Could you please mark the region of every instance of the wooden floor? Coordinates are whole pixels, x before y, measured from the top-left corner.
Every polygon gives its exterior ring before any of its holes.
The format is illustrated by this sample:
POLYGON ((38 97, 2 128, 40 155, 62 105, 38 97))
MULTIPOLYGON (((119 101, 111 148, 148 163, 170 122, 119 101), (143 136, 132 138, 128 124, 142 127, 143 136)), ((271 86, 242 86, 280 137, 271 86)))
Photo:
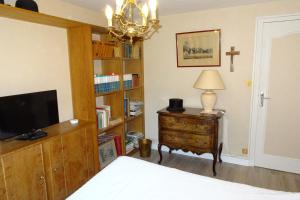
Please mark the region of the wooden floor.
MULTIPOLYGON (((222 162, 222 164, 218 163, 216 167, 217 171, 217 175, 215 178, 233 182, 241 183, 263 188, 265 188, 283 191, 296 192, 300 192, 300 175, 272 170, 256 167, 249 167, 231 164, 222 162)), ((204 159, 180 155, 174 153, 170 154, 163 152, 163 158, 162 165, 205 176, 213 177, 212 172, 212 161, 204 159)), ((159 160, 159 156, 157 151, 152 151, 151 157, 145 159, 140 157, 138 152, 133 155, 134 157, 149 161, 155 163, 159 160)))

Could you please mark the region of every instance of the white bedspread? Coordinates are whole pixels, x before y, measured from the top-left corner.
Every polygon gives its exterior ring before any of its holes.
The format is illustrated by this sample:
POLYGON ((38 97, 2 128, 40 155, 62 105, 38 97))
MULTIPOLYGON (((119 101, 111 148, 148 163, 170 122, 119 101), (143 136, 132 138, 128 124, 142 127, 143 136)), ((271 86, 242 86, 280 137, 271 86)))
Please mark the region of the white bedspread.
POLYGON ((165 167, 129 157, 120 157, 99 173, 68 198, 68 200, 197 200, 202 200, 206 199, 215 200, 300 200, 300 193, 291 193, 268 190, 245 185, 215 179, 189 173, 175 169, 165 167))

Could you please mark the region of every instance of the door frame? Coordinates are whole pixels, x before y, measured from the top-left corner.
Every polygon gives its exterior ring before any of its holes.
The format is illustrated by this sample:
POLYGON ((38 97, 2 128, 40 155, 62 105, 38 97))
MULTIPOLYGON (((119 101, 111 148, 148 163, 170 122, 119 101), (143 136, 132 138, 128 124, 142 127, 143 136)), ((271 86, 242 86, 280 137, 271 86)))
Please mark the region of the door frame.
POLYGON ((258 110, 260 97, 259 95, 260 91, 260 87, 259 85, 261 77, 261 71, 260 69, 263 44, 263 32, 264 24, 267 23, 286 21, 295 20, 300 20, 300 13, 293 14, 283 15, 271 16, 261 17, 257 17, 256 22, 255 42, 254 53, 253 67, 252 76, 252 85, 253 85, 252 89, 251 102, 250 117, 249 140, 249 164, 254 167, 255 163, 256 138, 258 133, 258 114, 259 114, 258 110))

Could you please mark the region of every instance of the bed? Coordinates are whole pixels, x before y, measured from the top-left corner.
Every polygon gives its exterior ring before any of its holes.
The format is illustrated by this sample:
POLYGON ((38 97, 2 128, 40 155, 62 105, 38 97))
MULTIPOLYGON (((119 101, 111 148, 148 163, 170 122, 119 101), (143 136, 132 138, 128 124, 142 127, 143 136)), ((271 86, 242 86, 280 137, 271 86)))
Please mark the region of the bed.
POLYGON ((219 180, 190 173, 171 168, 166 167, 129 157, 120 157, 100 172, 73 194, 66 199, 71 200, 189 200, 198 199, 227 200, 300 200, 300 193, 292 193, 276 191, 258 188, 246 185, 219 180))

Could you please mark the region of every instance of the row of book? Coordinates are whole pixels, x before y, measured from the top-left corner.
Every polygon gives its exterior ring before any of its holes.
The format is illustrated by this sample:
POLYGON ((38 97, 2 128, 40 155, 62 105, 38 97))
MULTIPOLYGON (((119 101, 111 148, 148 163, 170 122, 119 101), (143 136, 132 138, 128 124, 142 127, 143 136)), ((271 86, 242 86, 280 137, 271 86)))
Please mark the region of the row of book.
POLYGON ((124 87, 126 89, 130 89, 136 87, 140 86, 139 85, 139 75, 137 74, 125 74, 123 75, 124 87))
MULTIPOLYGON (((113 75, 95 75, 94 77, 95 93, 104 93, 116 91, 120 90, 120 79, 119 75, 113 75)), ((127 89, 129 89, 140 86, 139 85, 139 75, 137 74, 124 74, 123 77, 124 88, 127 89)))
POLYGON ((108 127, 110 123, 111 115, 111 107, 107 105, 103 105, 96 107, 97 119, 98 128, 100 129, 108 127))
POLYGON ((139 139, 142 139, 144 136, 144 134, 140 132, 132 131, 126 133, 126 141, 125 139, 126 147, 126 154, 130 153, 132 151, 136 148, 136 149, 139 148, 139 139))
POLYGON ((125 116, 129 117, 130 116, 137 116, 141 114, 142 114, 143 104, 143 102, 141 101, 130 101, 129 98, 124 98, 124 110, 125 116))
POLYGON ((133 45, 129 43, 125 43, 124 46, 124 58, 128 58, 139 59, 141 54, 141 50, 139 45, 137 44, 133 45))
POLYGON ((95 75, 94 78, 95 89, 95 93, 100 93, 111 92, 120 90, 120 79, 119 75, 114 75, 114 74, 112 75, 95 75))

